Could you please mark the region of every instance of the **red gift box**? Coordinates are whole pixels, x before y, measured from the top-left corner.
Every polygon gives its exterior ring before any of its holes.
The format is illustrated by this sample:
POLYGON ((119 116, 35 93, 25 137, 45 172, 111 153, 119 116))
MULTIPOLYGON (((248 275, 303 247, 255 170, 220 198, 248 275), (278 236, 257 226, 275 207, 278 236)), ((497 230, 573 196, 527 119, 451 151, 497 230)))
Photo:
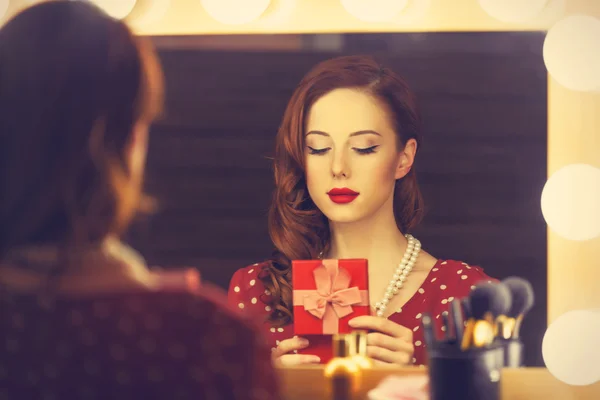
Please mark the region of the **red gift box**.
POLYGON ((294 330, 296 335, 309 339, 312 345, 301 353, 319 355, 324 363, 323 357, 329 358, 331 351, 331 335, 338 333, 350 333, 352 329, 347 322, 356 317, 370 314, 370 308, 368 286, 368 263, 366 259, 343 259, 341 260, 292 260, 293 307, 294 319, 294 330), (314 345, 319 348, 317 352, 314 345))

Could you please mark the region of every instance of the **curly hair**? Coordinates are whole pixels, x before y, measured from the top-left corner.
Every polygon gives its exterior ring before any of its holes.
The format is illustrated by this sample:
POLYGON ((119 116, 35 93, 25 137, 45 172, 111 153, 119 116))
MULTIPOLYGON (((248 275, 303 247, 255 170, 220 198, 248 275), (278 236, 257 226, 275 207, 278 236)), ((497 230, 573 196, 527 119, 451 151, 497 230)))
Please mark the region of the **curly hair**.
MULTIPOLYGON (((363 91, 377 98, 386 106, 398 138, 398 148, 402 149, 408 140, 415 139, 420 145, 421 121, 414 95, 401 77, 369 56, 347 56, 327 60, 314 67, 301 81, 295 90, 286 108, 281 125, 277 133, 274 163, 275 188, 268 218, 270 236, 276 249, 269 262, 259 276, 270 294, 262 299, 273 308, 268 321, 279 327, 293 321, 292 308, 291 260, 315 259, 328 251, 330 244, 330 233, 328 219, 315 205, 309 195, 305 179, 304 142, 306 118, 312 105, 320 98, 333 90, 341 88, 351 88, 363 91)), ((419 223, 423 215, 423 201, 414 170, 412 168, 406 176, 396 181, 394 193, 394 214, 397 225, 401 232, 407 233, 419 223)))

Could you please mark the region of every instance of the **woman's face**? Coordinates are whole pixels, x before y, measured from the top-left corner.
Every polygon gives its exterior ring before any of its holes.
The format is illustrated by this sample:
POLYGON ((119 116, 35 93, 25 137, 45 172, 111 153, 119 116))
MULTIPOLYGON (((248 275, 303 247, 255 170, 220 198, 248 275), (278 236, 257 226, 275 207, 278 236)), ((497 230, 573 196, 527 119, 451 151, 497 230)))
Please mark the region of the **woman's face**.
POLYGON ((416 150, 416 141, 410 140, 402 151, 398 150, 397 137, 390 120, 386 106, 371 95, 356 89, 336 89, 325 95, 315 102, 309 111, 306 124, 305 143, 306 181, 311 198, 316 205, 332 223, 348 223, 368 219, 380 213, 393 212, 393 193, 396 180, 405 176, 411 168, 416 150))

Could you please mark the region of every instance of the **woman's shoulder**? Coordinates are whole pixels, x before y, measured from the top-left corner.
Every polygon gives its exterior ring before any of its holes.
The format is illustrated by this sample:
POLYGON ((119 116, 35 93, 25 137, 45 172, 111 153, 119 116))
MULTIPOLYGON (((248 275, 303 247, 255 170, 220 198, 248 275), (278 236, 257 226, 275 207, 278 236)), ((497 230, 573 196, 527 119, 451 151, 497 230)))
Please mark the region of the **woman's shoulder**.
POLYGON ((440 300, 442 304, 446 304, 454 298, 461 298, 467 296, 475 285, 482 282, 492 282, 496 280, 485 273, 483 268, 479 266, 466 263, 466 262, 449 259, 447 260, 438 260, 430 272, 425 285, 430 286, 434 291, 440 294, 440 300))

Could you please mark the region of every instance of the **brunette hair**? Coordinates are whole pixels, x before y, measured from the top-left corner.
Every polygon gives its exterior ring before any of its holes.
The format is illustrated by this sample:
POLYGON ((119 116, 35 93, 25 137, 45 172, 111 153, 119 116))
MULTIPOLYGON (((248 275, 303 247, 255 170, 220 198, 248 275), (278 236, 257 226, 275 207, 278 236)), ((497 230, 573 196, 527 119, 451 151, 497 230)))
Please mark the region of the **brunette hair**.
POLYGON ((9 249, 22 246, 51 244, 66 248, 75 244, 87 246, 101 243, 108 235, 122 233, 144 198, 140 185, 132 185, 127 153, 132 143, 134 126, 140 121, 151 122, 162 106, 162 73, 153 49, 146 43, 135 37, 125 23, 112 18, 90 3, 78 1, 50 1, 38 4, 19 13, 0 29, 0 162, 0 260, 9 249))
MULTIPOLYGON (((408 140, 415 139, 420 144, 421 122, 414 95, 401 77, 369 56, 348 56, 327 60, 317 65, 301 81, 291 97, 284 114, 282 123, 277 134, 274 164, 275 188, 269 213, 269 232, 276 249, 270 262, 259 276, 271 295, 262 299, 273 308, 268 321, 276 325, 284 325, 292 322, 291 259, 315 259, 329 249, 330 233, 327 219, 310 198, 306 184, 304 159, 305 145, 305 123, 310 108, 318 99, 335 89, 350 88, 360 90, 377 98, 387 110, 397 134, 399 150, 403 148, 408 140)), ((394 214, 400 232, 407 233, 419 223, 423 214, 423 201, 414 170, 412 168, 407 175, 396 182, 394 194, 394 214)))

